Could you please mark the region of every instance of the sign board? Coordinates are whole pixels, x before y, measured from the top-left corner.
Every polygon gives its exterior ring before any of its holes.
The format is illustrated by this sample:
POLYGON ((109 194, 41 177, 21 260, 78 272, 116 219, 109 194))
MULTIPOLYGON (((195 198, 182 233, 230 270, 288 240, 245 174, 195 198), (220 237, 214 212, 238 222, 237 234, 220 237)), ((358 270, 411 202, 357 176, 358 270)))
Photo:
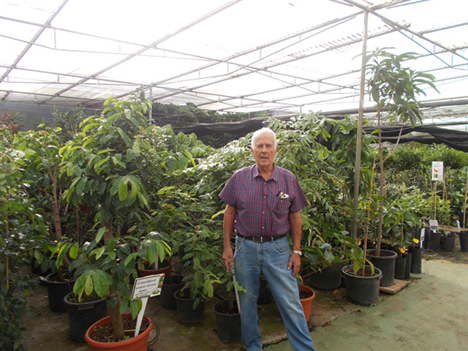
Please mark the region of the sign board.
POLYGON ((164 279, 165 274, 156 274, 158 275, 153 275, 137 278, 135 279, 133 287, 132 296, 132 300, 135 300, 147 297, 152 297, 160 295, 164 279))
POLYGON ((444 172, 443 161, 433 161, 432 164, 432 180, 437 181, 443 181, 443 174, 444 172))

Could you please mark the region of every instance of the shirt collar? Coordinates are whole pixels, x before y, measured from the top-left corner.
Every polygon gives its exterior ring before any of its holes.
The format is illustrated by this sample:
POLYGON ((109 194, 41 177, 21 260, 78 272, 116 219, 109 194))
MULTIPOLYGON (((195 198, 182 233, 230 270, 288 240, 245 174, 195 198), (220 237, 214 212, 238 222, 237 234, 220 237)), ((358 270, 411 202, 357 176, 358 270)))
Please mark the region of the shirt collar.
MULTIPOLYGON (((273 180, 276 182, 278 182, 278 171, 276 166, 274 163, 274 169, 272 174, 269 180, 273 180)), ((253 165, 252 170, 252 174, 253 178, 260 177, 261 177, 261 175, 259 171, 257 166, 255 165, 253 165)))

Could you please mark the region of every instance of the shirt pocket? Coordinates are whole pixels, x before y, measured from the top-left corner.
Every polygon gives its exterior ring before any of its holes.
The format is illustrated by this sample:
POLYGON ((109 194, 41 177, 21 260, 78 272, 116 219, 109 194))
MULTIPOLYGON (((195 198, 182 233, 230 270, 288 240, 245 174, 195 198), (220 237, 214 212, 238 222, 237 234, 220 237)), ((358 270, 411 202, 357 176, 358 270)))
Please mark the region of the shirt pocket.
POLYGON ((290 209, 291 203, 290 199, 288 198, 278 198, 277 196, 276 200, 274 212, 278 213, 279 214, 288 214, 290 209))

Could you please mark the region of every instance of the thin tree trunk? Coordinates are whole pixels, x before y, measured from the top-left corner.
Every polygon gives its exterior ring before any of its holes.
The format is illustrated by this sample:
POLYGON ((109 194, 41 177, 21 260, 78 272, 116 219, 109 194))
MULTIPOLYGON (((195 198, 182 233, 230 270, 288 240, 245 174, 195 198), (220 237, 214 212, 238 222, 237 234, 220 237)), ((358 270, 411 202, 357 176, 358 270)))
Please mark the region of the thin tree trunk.
POLYGON ((120 312, 120 297, 118 293, 112 292, 106 296, 106 300, 107 308, 113 330, 113 334, 116 340, 123 340, 125 336, 122 316, 120 312), (117 299, 117 304, 113 307, 111 307, 112 304, 111 299, 117 299))
POLYGON ((60 240, 62 237, 62 232, 60 218, 60 209, 58 201, 57 186, 57 176, 54 172, 49 172, 49 176, 51 177, 52 183, 52 194, 53 198, 52 207, 52 213, 54 222, 55 232, 55 239, 60 240))

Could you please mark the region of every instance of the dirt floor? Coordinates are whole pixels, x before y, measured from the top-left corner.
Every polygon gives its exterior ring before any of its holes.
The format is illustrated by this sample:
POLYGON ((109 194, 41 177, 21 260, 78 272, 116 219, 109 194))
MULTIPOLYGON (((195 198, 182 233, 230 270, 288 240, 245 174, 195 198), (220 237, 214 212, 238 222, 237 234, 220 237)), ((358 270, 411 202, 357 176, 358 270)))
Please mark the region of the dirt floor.
MULTIPOLYGON (((466 328, 466 305, 468 301, 468 253, 460 252, 458 238, 453 251, 430 252, 426 250, 423 254, 423 274, 412 275, 411 282, 407 288, 395 295, 380 293, 380 301, 376 306, 364 307, 349 303, 345 298, 344 287, 330 292, 316 290, 316 298, 313 302, 310 325, 312 335, 317 350, 337 351, 368 350, 458 350, 467 349, 462 345, 468 345, 468 332, 466 328), (441 339, 442 346, 435 347, 432 339, 441 339), (438 326, 434 331, 428 330, 434 323, 438 326), (422 325, 427 328, 418 330, 417 325, 422 325), (382 341, 388 341, 390 346, 385 346, 382 341), (442 298, 434 303, 434 297, 442 298), (445 310, 446 305, 451 307, 445 310)), ((156 350, 169 351, 245 350, 241 343, 229 344, 220 341, 216 333, 216 326, 212 302, 207 304, 204 322, 198 326, 186 327, 180 324, 177 319, 176 311, 162 308, 159 303, 159 297, 149 299, 147 313, 156 323, 158 332, 152 335, 157 338, 152 348, 156 350)), ((30 316, 26 317, 26 336, 30 350, 39 351, 61 350, 80 351, 90 350, 87 345, 70 340, 67 313, 52 313, 48 307, 47 290, 45 286, 39 285, 31 296, 26 297, 28 303, 33 309, 30 316)), ((291 350, 281 320, 274 304, 259 306, 262 333, 264 337, 265 351, 284 351, 291 350)))

